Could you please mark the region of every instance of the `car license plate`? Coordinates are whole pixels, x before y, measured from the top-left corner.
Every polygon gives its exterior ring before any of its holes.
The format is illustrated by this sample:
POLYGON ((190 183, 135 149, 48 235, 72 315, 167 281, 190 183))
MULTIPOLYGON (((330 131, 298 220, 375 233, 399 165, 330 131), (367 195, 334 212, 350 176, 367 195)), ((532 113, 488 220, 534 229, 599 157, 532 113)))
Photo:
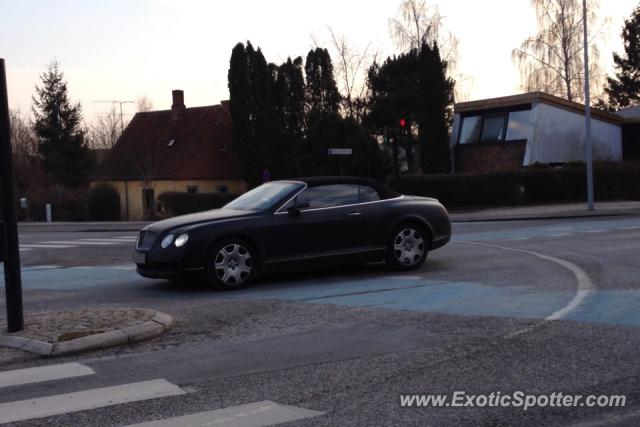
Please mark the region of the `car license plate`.
POLYGON ((146 254, 142 253, 134 253, 133 256, 133 262, 137 264, 145 264, 146 262, 146 254))

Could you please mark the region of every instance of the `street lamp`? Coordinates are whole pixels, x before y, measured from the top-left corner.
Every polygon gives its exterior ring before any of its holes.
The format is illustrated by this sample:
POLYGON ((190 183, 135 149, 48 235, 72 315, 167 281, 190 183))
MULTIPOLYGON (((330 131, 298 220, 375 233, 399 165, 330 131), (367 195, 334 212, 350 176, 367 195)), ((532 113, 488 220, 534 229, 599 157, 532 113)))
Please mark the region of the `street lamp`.
POLYGON ((591 131, 591 118, 590 99, 589 76, 588 38, 587 23, 587 9, 586 0, 583 0, 583 21, 584 55, 584 65, 585 69, 584 74, 585 112, 585 140, 587 175, 587 188, 588 210, 594 210, 593 166, 591 131))

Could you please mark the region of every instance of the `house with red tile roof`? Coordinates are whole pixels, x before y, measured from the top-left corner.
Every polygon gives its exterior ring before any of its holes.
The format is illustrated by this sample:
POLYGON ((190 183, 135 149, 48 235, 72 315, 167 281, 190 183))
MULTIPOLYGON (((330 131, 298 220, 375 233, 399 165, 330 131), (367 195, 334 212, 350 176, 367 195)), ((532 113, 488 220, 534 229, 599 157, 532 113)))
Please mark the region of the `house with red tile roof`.
POLYGON ((228 101, 224 101, 217 105, 187 108, 184 103, 184 93, 180 90, 174 90, 171 110, 140 112, 135 115, 106 158, 100 164, 91 177, 91 187, 106 183, 116 189, 120 196, 121 220, 140 220, 153 215, 158 208, 157 196, 167 191, 200 192, 221 192, 240 193, 246 191, 246 184, 242 177, 240 162, 232 147, 232 127, 228 101))

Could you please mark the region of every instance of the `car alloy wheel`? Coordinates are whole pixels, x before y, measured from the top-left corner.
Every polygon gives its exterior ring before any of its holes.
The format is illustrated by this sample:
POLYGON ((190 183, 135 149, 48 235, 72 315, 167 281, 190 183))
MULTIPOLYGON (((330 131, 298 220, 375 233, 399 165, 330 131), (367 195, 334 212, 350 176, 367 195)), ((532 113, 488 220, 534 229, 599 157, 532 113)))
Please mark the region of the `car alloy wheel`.
POLYGON ((227 286, 232 287, 241 285, 249 279, 253 270, 253 258, 251 253, 244 245, 237 243, 231 243, 221 247, 217 253, 214 260, 214 268, 216 276, 220 282, 227 286))
POLYGON ((419 266, 424 260, 426 252, 424 238, 421 232, 412 227, 408 226, 402 228, 395 236, 393 243, 393 255, 397 264, 405 268, 410 268, 419 266))

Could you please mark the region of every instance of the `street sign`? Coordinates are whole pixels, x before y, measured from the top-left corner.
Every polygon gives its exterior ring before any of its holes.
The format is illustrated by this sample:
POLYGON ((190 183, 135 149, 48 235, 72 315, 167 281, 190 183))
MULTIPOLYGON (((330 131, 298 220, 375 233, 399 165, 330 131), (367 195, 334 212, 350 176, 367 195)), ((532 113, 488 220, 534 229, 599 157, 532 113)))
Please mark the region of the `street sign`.
POLYGON ((350 148, 329 148, 328 151, 328 155, 352 155, 352 149, 350 148))

